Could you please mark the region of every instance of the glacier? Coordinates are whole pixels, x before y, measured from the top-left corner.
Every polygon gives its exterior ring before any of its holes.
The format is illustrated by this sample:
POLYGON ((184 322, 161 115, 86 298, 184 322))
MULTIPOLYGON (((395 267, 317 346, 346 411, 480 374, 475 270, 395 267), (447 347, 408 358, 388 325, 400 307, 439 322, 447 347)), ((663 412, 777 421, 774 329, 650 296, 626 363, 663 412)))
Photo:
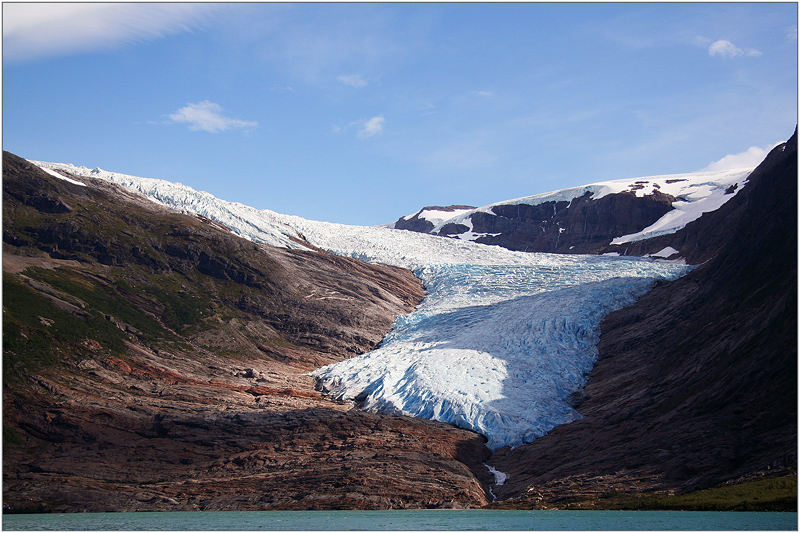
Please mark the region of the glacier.
POLYGON ((108 180, 181 212, 201 215, 227 226, 233 233, 254 241, 292 248, 303 248, 302 240, 337 254, 408 268, 423 281, 427 295, 414 312, 397 318, 392 330, 375 351, 312 371, 321 388, 336 398, 352 401, 362 409, 389 414, 401 414, 446 422, 485 435, 489 449, 520 446, 542 436, 557 426, 581 418, 569 399, 583 387, 597 357, 600 321, 610 312, 631 304, 650 289, 655 280, 672 280, 691 269, 683 263, 652 258, 567 255, 515 252, 499 247, 383 227, 354 226, 308 220, 219 199, 179 184, 70 165, 34 162, 42 168, 108 180))

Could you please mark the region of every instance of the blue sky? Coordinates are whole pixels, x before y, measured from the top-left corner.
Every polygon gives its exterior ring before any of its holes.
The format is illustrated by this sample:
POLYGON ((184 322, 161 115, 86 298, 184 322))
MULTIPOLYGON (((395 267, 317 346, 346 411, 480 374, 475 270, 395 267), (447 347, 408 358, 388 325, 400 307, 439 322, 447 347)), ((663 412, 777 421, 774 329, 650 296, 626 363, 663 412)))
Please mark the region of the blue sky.
POLYGON ((391 222, 426 205, 470 204, 475 206, 603 180, 697 171, 708 167, 756 165, 773 144, 788 139, 797 124, 797 3, 553 3, 423 3, 61 4, 3 3, 3 148, 20 156, 179 182, 227 200, 316 220, 368 225, 391 222))

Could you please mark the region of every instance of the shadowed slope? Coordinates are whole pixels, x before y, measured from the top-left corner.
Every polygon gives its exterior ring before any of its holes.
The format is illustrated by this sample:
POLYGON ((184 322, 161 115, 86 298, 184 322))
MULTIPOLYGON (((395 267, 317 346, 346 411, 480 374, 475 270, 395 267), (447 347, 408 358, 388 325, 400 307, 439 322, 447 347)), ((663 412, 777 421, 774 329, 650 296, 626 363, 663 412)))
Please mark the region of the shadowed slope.
POLYGON ((496 453, 489 463, 510 476, 506 484, 493 490, 507 505, 544 506, 584 502, 585 506, 600 505, 598 497, 615 492, 637 492, 650 489, 695 490, 730 481, 796 473, 797 418, 797 133, 784 145, 777 147, 751 176, 743 191, 719 210, 702 216, 689 230, 698 238, 698 257, 714 253, 714 257, 685 277, 656 287, 634 305, 611 314, 603 321, 599 359, 592 373, 579 410, 586 418, 557 428, 532 444, 496 453))

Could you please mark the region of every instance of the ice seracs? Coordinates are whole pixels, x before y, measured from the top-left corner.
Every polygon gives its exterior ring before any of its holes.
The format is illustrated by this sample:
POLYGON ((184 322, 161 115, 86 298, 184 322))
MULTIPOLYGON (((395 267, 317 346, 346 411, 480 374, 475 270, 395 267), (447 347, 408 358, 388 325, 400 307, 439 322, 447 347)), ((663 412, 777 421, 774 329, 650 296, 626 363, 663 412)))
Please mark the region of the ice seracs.
POLYGON ((683 265, 594 256, 555 256, 543 254, 529 254, 531 261, 526 265, 439 264, 420 271, 430 294, 415 313, 397 319, 395 328, 376 351, 314 371, 324 389, 340 399, 358 401, 363 409, 437 419, 486 435, 490 449, 524 444, 544 435, 554 427, 581 417, 570 404, 570 395, 583 387, 597 356, 600 320, 612 311, 632 303, 649 289, 654 278, 670 279, 686 271, 683 265))
POLYGON ((140 193, 153 201, 181 212, 202 215, 227 227, 234 233, 242 237, 267 244, 289 248, 306 248, 298 242, 301 236, 294 230, 280 221, 280 215, 267 210, 260 210, 237 203, 220 200, 207 192, 197 191, 185 185, 158 179, 145 178, 107 171, 98 168, 90 169, 86 167, 67 164, 30 161, 47 171, 60 169, 76 175, 95 178, 114 183, 134 192, 140 193))
POLYGON ((510 251, 504 248, 382 227, 366 227, 317 222, 228 202, 179 184, 66 165, 36 163, 43 167, 109 180, 182 212, 199 214, 229 227, 234 233, 254 241, 295 248, 304 246, 297 239, 342 255, 409 268, 424 282, 428 295, 415 312, 398 318, 392 331, 376 351, 314 371, 322 387, 338 398, 351 400, 366 409, 422 417, 446 422, 484 434, 491 449, 522 444, 544 435, 554 427, 580 417, 570 404, 570 395, 583 387, 597 355, 600 321, 611 311, 630 304, 649 289, 655 279, 674 279, 689 270, 682 264, 646 258, 537 254, 510 251))

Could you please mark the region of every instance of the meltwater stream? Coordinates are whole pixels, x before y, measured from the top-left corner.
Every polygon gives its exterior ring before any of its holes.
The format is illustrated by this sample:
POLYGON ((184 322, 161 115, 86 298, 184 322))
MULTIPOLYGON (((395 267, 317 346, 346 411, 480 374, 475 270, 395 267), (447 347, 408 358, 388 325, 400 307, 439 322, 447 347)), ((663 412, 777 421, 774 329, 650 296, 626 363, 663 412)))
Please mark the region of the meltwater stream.
POLYGON ((425 284, 427 296, 415 312, 397 319, 393 329, 376 351, 316 370, 313 374, 329 392, 339 398, 359 401, 364 409, 436 419, 486 435, 490 449, 524 444, 580 416, 570 405, 570 395, 583 387, 596 358, 600 322, 609 312, 631 304, 659 279, 674 279, 689 271, 685 265, 652 259, 524 253, 493 246, 382 227, 363 227, 312 221, 225 201, 180 184, 67 165, 45 164, 77 174, 111 181, 177 210, 202 215, 230 228, 235 234, 258 242, 294 248, 303 247, 298 238, 335 253, 411 269, 425 284))

